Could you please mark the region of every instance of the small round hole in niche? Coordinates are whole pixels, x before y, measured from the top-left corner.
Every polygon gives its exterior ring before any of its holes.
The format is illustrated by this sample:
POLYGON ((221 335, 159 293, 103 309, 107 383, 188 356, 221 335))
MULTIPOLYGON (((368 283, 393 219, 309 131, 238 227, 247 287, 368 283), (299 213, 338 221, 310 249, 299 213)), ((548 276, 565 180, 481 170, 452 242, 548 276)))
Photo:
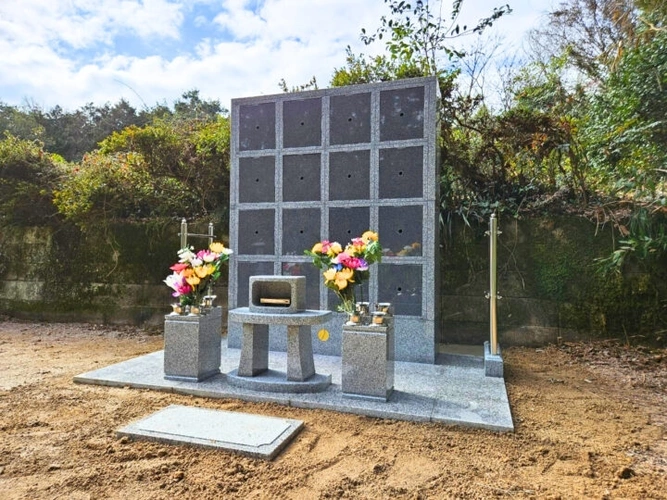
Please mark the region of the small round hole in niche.
POLYGON ((347 121, 350 122, 353 120, 352 116, 351 118, 350 116, 347 121))
POLYGON ((398 286, 400 287, 397 287, 397 292, 401 292, 402 291, 402 287, 398 286))
POLYGON ((260 127, 258 124, 255 128, 257 129, 255 130, 259 130, 260 128, 260 127))
POLYGON ((304 180, 304 176, 300 176, 300 180, 304 180))
POLYGON ((301 121, 303 122, 300 122, 300 125, 303 126, 305 125, 305 122, 301 121))
POLYGON ((256 183, 259 183, 260 181, 259 177, 258 179, 257 177, 255 180, 256 183))
POLYGON ((352 174, 350 173, 348 173, 347 177, 348 179, 352 178, 352 174))
POLYGON ((399 228, 397 231, 398 234, 402 234, 403 231, 402 228, 399 228))
POLYGON ((399 176, 403 176, 403 171, 399 171, 398 174, 399 176))
POLYGON ((400 112, 399 116, 402 117, 403 117, 405 113, 404 112, 400 112))

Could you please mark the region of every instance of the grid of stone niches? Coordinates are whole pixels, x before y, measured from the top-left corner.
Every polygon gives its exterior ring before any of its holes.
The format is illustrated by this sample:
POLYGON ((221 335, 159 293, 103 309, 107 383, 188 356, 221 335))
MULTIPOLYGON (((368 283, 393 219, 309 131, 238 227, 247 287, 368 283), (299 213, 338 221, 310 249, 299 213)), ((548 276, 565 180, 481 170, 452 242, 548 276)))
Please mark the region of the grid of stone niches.
POLYGON ((230 287, 236 289, 235 297, 230 297, 230 307, 248 306, 248 283, 250 276, 267 274, 306 275, 308 309, 335 308, 338 299, 323 286, 321 274, 302 253, 322 238, 345 243, 369 228, 379 231, 385 254, 369 282, 358 288, 357 299, 393 302, 396 315, 422 316, 424 283, 432 273, 435 186, 432 135, 426 124, 434 93, 427 94, 431 79, 419 79, 412 85, 383 84, 353 87, 345 93, 318 91, 267 97, 265 103, 259 98, 234 100, 232 104, 232 118, 237 130, 232 161, 232 207, 231 241, 236 254, 230 273, 230 287))

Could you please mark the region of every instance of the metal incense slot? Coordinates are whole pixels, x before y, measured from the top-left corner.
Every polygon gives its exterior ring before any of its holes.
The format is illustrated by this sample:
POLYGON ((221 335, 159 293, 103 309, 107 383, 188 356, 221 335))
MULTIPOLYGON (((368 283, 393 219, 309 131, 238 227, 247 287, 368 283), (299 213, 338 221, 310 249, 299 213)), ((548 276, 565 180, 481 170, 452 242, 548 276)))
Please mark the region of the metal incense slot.
POLYGON ((291 302, 292 301, 288 298, 260 298, 260 304, 272 305, 281 306, 289 306, 291 302))

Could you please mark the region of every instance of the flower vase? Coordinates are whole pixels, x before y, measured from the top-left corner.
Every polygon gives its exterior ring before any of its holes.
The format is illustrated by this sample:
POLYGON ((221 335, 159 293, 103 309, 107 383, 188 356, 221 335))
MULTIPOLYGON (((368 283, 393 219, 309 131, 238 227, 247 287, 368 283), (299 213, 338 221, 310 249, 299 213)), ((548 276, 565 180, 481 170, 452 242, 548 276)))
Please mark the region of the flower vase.
POLYGON ((221 355, 222 307, 214 307, 208 314, 202 315, 174 315, 170 314, 165 316, 164 337, 164 375, 166 379, 198 382, 220 373, 221 355))
POLYGON ((344 324, 342 334, 342 354, 341 385, 343 396, 353 398, 387 401, 393 392, 394 378, 394 360, 395 354, 393 321, 384 321, 382 325, 373 324, 369 325, 354 325, 344 324))

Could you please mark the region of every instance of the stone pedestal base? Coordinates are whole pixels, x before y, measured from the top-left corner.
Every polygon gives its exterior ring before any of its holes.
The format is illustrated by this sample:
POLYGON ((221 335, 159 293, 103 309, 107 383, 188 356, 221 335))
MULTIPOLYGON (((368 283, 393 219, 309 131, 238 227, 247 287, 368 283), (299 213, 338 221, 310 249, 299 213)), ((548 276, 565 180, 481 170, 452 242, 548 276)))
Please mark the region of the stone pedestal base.
POLYGON ((221 307, 216 307, 206 314, 197 316, 165 315, 164 340, 164 368, 165 378, 171 380, 200 381, 220 373, 221 355, 221 337, 222 311, 221 307))
POLYGON ((342 341, 342 364, 341 377, 343 396, 387 401, 393 391, 394 379, 394 332, 392 322, 384 326, 344 326, 342 341))
POLYGON ((227 382, 229 385, 248 390, 267 392, 290 393, 315 393, 325 391, 331 384, 331 375, 314 374, 306 380, 302 381, 291 381, 286 379, 286 372, 268 369, 257 376, 250 377, 238 375, 238 370, 234 370, 226 374, 227 382))
MULTIPOLYGON (((286 377, 288 381, 301 382, 310 378, 315 372, 310 326, 288 325, 287 330, 287 372, 286 377)), ((244 323, 241 356, 237 375, 244 377, 254 377, 268 370, 268 354, 269 336, 268 325, 244 323)))
POLYGON ((503 360, 501 356, 500 346, 498 346, 496 355, 491 354, 490 344, 488 340, 484 344, 484 356, 485 376, 490 377, 497 377, 502 378, 504 375, 504 369, 503 360))
POLYGON ((306 310, 290 314, 269 314, 252 311, 248 308, 238 308, 229 311, 230 321, 241 322, 243 330, 243 336, 239 368, 230 374, 229 380, 237 385, 258 390, 267 390, 264 386, 275 385, 272 377, 264 377, 264 381, 244 382, 239 378, 246 377, 258 377, 268 371, 269 324, 287 325, 287 359, 286 384, 278 386, 297 389, 284 392, 314 392, 312 380, 316 380, 314 386, 318 391, 330 384, 330 375, 322 377, 315 373, 311 333, 311 325, 320 324, 326 321, 331 315, 330 311, 306 310))

